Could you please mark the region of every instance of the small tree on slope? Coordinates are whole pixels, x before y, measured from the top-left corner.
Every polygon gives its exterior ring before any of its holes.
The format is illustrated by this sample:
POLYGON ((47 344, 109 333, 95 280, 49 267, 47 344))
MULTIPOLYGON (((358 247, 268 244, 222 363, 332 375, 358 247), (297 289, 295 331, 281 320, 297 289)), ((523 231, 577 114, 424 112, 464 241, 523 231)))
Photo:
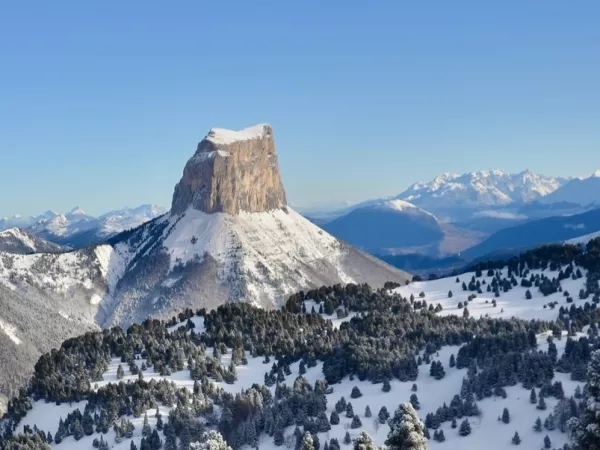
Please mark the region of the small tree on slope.
POLYGON ((428 442, 425 436, 424 424, 420 421, 416 411, 410 403, 404 403, 399 406, 394 415, 389 421, 390 430, 385 444, 392 450, 426 450, 428 447, 428 442))
POLYGON ((367 433, 363 431, 357 437, 354 442, 353 450, 378 450, 372 439, 367 433))
POLYGON ((199 442, 194 442, 189 445, 190 450, 231 450, 231 449, 224 440, 221 434, 217 431, 211 430, 211 431, 203 433, 199 442))
POLYGON ((573 418, 569 420, 568 426, 572 433, 573 447, 576 450, 600 450, 600 351, 595 351, 592 355, 588 367, 586 389, 587 394, 584 400, 585 409, 579 418, 573 418))

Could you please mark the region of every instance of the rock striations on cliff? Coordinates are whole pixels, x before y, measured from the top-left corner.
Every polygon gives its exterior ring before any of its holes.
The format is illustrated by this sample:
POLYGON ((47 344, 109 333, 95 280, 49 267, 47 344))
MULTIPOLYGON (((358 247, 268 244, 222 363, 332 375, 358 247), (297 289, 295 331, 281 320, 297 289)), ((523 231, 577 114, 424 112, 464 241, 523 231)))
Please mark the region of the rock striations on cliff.
POLYGON ((200 142, 194 155, 186 164, 181 181, 176 185, 171 210, 172 215, 183 213, 188 207, 208 213, 220 212, 234 215, 243 212, 260 212, 278 209, 286 205, 286 197, 279 171, 272 127, 266 124, 261 124, 239 131, 234 131, 218 128, 212 129, 206 137, 200 142))

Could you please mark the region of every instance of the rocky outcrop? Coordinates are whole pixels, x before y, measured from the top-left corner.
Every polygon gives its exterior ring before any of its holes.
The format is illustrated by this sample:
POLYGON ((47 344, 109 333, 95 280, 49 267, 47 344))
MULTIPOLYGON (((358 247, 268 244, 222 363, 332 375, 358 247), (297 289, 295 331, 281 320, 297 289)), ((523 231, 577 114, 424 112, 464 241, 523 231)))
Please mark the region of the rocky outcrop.
POLYGON ((272 126, 264 124, 237 131, 222 129, 212 129, 206 137, 200 142, 194 155, 187 163, 184 169, 182 178, 175 188, 171 210, 172 215, 181 214, 189 207, 208 213, 220 212, 235 215, 241 212, 262 212, 277 209, 286 205, 286 197, 279 171, 272 126))

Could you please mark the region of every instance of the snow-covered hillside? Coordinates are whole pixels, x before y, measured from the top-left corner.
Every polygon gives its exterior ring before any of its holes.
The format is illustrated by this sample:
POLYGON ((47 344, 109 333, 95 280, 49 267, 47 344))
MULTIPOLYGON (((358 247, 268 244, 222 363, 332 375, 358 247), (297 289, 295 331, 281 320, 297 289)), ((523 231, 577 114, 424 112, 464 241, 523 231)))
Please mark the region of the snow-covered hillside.
POLYGON ((150 314, 165 318, 187 305, 213 307, 226 300, 245 301, 264 307, 279 307, 288 295, 299 290, 338 283, 367 282, 375 286, 382 286, 386 281, 395 280, 402 282, 408 279, 408 275, 339 241, 291 209, 287 207, 270 211, 233 215, 222 213, 208 214, 191 208, 181 215, 166 215, 138 229, 114 244, 116 251, 125 261, 126 271, 113 305, 106 305, 106 309, 112 311, 106 320, 110 323, 141 321, 150 314), (202 304, 190 302, 191 291, 206 293, 202 304))
POLYGON ((69 249, 45 240, 24 229, 16 228, 10 228, 0 232, 0 252, 23 254, 40 253, 55 253, 64 252, 69 249))
MULTIPOLYGON (((440 361, 446 374, 440 381, 429 374, 429 365, 421 365, 416 380, 408 382, 391 379, 389 392, 382 391, 382 385, 347 377, 333 386, 327 397, 326 417, 330 417, 336 408, 336 404, 342 397, 352 404, 353 418, 347 417, 345 412, 339 414, 339 424, 331 424, 331 429, 316 433, 321 443, 337 438, 342 448, 351 448, 344 442, 347 432, 352 440, 365 430, 379 446, 384 443, 389 431, 388 424, 379 420, 379 414, 384 406, 392 416, 399 403, 408 401, 415 395, 420 417, 423 421, 428 413, 433 413, 443 405, 451 405, 459 392, 469 369, 459 369, 450 363, 458 353, 461 346, 444 345, 431 357, 431 362, 440 361)), ((560 448, 569 441, 569 434, 549 425, 550 429, 534 430, 534 423, 539 416, 543 424, 552 414, 559 401, 551 396, 545 397, 545 409, 541 410, 531 399, 531 390, 518 385, 504 387, 504 394, 476 400, 480 413, 477 417, 468 417, 472 433, 461 437, 458 426, 454 429, 450 421, 444 421, 436 432, 443 430, 445 441, 429 440, 429 447, 433 449, 504 450, 510 447, 516 431, 521 438, 520 448, 527 450, 543 449, 546 435, 551 442, 551 448, 560 448), (506 407, 509 415, 505 420, 500 420, 506 407)), ((395 289, 400 295, 442 305, 441 315, 463 315, 465 310, 457 307, 458 302, 466 304, 472 317, 488 316, 492 317, 553 320, 557 317, 557 309, 543 306, 556 301, 560 305, 566 304, 564 292, 578 292, 585 284, 585 270, 580 278, 563 280, 562 285, 563 292, 544 297, 532 288, 533 298, 526 299, 527 289, 517 286, 498 297, 488 293, 478 294, 477 298, 470 300, 471 292, 461 290, 462 282, 468 283, 474 278, 485 286, 492 283, 494 277, 469 273, 445 279, 414 283, 395 289), (454 293, 449 299, 449 290, 454 293)), ((83 412, 87 402, 56 405, 38 400, 19 424, 19 430, 33 426, 54 432, 58 427, 59 421, 77 409, 83 412)), ((265 364, 264 357, 247 356, 247 364, 236 363, 237 380, 233 383, 213 382, 214 386, 232 394, 251 388, 255 384, 262 385, 271 365, 265 364)), ((178 388, 183 388, 193 393, 194 383, 187 368, 168 375, 159 375, 145 358, 135 360, 136 368, 144 368, 143 379, 147 381, 169 380, 178 388)), ((94 386, 96 390, 112 383, 131 383, 138 379, 119 358, 113 358, 103 376, 94 386), (124 369, 123 377, 117 376, 120 364, 124 369)), ((115 443, 115 432, 111 430, 102 437, 114 450, 129 449, 132 441, 139 447, 142 436, 143 411, 141 417, 131 418, 135 428, 132 436, 115 443)), ((566 398, 579 395, 584 383, 571 380, 570 374, 555 372, 552 383, 560 382, 566 398)), ((71 436, 64 438, 61 444, 53 443, 52 448, 68 450, 91 447, 97 433, 76 440, 71 436)), ((323 378, 323 363, 319 362, 313 367, 307 367, 303 375, 311 385, 323 378)), ((259 449, 274 450, 281 448, 274 444, 274 438, 262 433, 258 438, 259 449)), ((292 385, 301 371, 300 362, 290 363, 290 374, 284 376, 284 383, 292 385)), ((537 335, 538 350, 549 351, 550 331, 537 335)), ((564 331, 562 336, 553 340, 559 360, 565 349, 568 339, 564 331)), ((205 318, 194 316, 191 320, 194 333, 205 333, 205 318)), ((223 370, 230 370, 232 362, 232 348, 219 357, 223 370)), ((336 328, 352 318, 354 314, 342 319, 322 313, 325 320, 331 320, 336 328)), ((295 442, 294 426, 284 427, 284 442, 295 442)), ((156 426, 155 407, 146 411, 150 427, 156 426)), ((533 270, 528 275, 554 277, 557 272, 533 270)), ((318 310, 321 305, 310 300, 305 300, 306 311, 318 310)), ((172 408, 161 405, 159 411, 164 419, 172 408)), ((189 324, 184 321, 170 328, 171 333, 189 324)), ((495 273, 495 277, 504 277, 509 274, 505 269, 495 273)), ((205 354, 215 354, 214 349, 208 347, 205 354)), ((569 339, 578 339, 586 334, 579 333, 569 339)), ((277 390, 274 384, 269 389, 274 396, 277 390)))

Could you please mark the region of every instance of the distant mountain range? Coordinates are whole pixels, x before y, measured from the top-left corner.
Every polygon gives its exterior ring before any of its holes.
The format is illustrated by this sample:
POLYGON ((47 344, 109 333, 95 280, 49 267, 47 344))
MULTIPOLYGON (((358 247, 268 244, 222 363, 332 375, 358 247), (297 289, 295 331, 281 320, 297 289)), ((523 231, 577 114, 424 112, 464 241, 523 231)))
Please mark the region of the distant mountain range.
POLYGON ((97 217, 87 214, 82 208, 77 207, 64 214, 47 211, 39 215, 28 217, 16 216, 0 219, 0 231, 16 228, 26 230, 32 234, 47 241, 70 247, 80 248, 95 243, 104 242, 109 238, 123 231, 134 228, 165 213, 167 209, 154 205, 147 204, 134 208, 126 208, 112 211, 97 217))
POLYGON ((552 224, 560 223, 562 219, 551 219, 578 215, 600 207, 600 170, 586 178, 549 177, 526 170, 512 175, 499 170, 486 170, 461 174, 444 173, 425 183, 416 183, 394 197, 370 200, 332 211, 314 210, 308 213, 311 220, 335 236, 361 248, 376 254, 400 267, 409 270, 417 266, 435 266, 436 257, 447 264, 447 257, 460 252, 460 259, 476 258, 503 248, 568 239, 599 230, 600 222, 586 220, 581 228, 554 229, 552 224), (527 224, 541 220, 534 225, 527 224))

